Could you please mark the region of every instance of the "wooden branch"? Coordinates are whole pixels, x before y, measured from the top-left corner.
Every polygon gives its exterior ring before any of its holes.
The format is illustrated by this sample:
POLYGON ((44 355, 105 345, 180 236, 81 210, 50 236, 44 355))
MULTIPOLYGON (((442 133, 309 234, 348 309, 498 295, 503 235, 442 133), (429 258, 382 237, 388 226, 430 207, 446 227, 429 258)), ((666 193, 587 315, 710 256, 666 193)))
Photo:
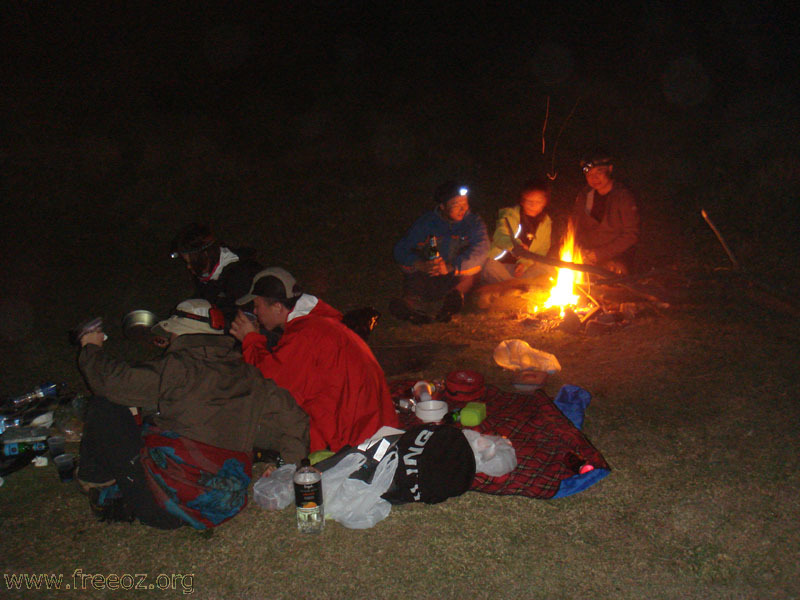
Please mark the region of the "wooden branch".
POLYGON ((701 215, 715 234, 718 240, 727 254, 729 258, 732 263, 735 270, 739 270, 739 264, 732 252, 726 243, 720 232, 710 219, 704 209, 701 209, 701 215))
POLYGON ((618 276, 616 273, 596 266, 569 262, 536 254, 524 249, 515 239, 515 244, 511 252, 516 258, 525 258, 556 267, 589 273, 600 276, 604 278, 614 278, 618 276))
MULTIPOLYGON (((559 268, 564 268, 589 273, 603 278, 594 282, 597 285, 616 285, 623 287, 648 300, 654 302, 663 301, 653 294, 651 290, 646 290, 632 282, 626 282, 620 281, 620 277, 617 273, 592 265, 588 265, 569 262, 536 254, 525 249, 516 238, 511 238, 515 245, 511 251, 512 255, 518 258, 524 258, 559 268)), ((506 221, 511 232, 510 224, 506 218, 506 221)))

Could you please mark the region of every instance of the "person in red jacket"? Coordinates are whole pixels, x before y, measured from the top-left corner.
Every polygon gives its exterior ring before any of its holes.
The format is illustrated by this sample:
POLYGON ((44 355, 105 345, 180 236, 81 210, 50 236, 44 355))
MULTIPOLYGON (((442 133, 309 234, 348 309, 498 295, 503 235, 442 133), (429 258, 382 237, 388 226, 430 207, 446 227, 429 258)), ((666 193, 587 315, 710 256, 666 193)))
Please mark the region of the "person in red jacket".
POLYGON ((383 371, 365 341, 343 323, 341 313, 316 297, 302 292, 293 276, 280 267, 271 267, 256 274, 248 294, 237 300, 237 305, 244 307, 251 304, 260 324, 269 331, 282 327, 284 332, 276 347, 270 352, 256 324, 240 311, 232 323, 230 333, 242 342, 242 353, 245 361, 259 368, 263 375, 291 392, 299 405, 310 417, 310 451, 329 449, 335 452, 347 445, 357 445, 372 435, 382 426, 398 427, 399 423, 383 371))

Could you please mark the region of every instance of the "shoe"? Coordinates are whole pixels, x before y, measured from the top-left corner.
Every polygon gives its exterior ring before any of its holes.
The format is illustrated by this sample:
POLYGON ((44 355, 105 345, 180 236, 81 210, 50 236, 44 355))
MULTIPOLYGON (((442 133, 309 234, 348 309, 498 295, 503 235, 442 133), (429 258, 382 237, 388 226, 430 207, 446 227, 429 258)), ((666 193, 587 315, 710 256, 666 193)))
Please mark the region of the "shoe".
POLYGON ((91 488, 89 491, 89 503, 92 513, 102 522, 133 522, 135 516, 132 509, 127 505, 118 485, 115 484, 104 488, 91 488))
POLYGON ((463 307, 464 301, 463 294, 457 290, 450 290, 444 298, 442 306, 436 317, 436 321, 445 323, 450 321, 452 316, 460 312, 463 307))
POLYGON ((431 323, 432 321, 431 317, 424 312, 411 308, 405 300, 397 298, 390 300, 389 309, 394 317, 400 320, 405 320, 418 325, 431 323))

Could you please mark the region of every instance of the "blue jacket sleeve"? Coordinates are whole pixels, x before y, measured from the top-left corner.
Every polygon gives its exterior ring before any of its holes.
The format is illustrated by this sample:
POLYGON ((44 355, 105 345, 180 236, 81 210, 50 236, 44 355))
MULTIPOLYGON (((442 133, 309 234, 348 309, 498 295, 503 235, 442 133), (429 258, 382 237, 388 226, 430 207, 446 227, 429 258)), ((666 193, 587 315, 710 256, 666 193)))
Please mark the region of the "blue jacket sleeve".
POLYGON ((401 265, 407 267, 411 267, 420 257, 418 250, 422 244, 426 241, 427 237, 433 233, 432 222, 432 215, 434 214, 429 212, 418 218, 405 235, 394 245, 394 259, 401 265))

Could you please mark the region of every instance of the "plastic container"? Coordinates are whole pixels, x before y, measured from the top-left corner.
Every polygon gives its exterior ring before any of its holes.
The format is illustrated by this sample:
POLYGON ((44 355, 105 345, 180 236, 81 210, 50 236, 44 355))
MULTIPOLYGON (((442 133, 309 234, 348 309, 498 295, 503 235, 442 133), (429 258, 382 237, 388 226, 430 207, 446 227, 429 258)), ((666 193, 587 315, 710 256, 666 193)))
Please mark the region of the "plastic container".
POLYGON ((440 421, 444 418, 448 411, 448 406, 446 402, 437 400, 425 400, 419 402, 415 405, 414 410, 417 418, 423 422, 427 423, 431 423, 440 421))
POLYGON ((260 506, 268 510, 282 510, 291 503, 294 498, 293 480, 297 467, 293 464, 287 464, 275 470, 268 476, 263 476, 253 485, 254 501, 260 506))
POLYGON ((486 404, 479 402, 470 402, 460 410, 460 421, 463 426, 468 427, 473 427, 478 425, 484 421, 486 417, 486 404))

